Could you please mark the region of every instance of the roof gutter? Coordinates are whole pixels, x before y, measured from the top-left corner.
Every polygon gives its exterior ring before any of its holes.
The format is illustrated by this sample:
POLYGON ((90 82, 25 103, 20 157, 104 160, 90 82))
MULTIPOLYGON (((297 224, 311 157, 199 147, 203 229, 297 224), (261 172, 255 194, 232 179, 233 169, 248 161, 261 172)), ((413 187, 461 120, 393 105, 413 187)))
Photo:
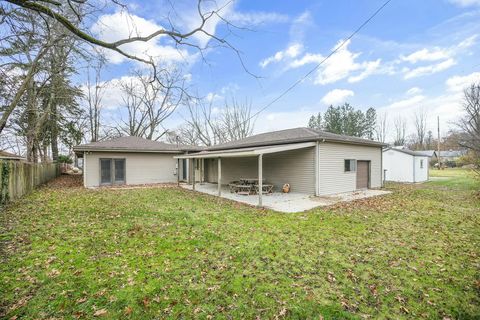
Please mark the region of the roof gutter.
POLYGON ((73 147, 74 152, 115 152, 144 153, 174 153, 172 154, 182 153, 186 151, 180 150, 157 150, 135 149, 125 149, 107 148, 103 149, 97 148, 79 148, 73 147))

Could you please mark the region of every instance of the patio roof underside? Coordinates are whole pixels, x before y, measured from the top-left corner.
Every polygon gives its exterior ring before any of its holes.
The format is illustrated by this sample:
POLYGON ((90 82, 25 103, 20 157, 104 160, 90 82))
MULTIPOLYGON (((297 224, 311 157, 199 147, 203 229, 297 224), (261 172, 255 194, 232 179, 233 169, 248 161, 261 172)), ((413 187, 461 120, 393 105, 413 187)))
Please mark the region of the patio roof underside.
POLYGON ((179 159, 212 158, 244 157, 249 157, 281 152, 300 149, 312 147, 316 145, 316 142, 306 142, 302 143, 290 144, 270 146, 256 147, 237 149, 231 149, 219 151, 204 151, 196 153, 176 156, 173 158, 179 159))
POLYGON ((291 191, 311 195, 316 194, 315 147, 317 142, 308 142, 304 143, 290 144, 264 147, 211 151, 192 154, 174 156, 178 159, 190 159, 188 183, 193 183, 193 167, 198 170, 195 181, 204 182, 209 182, 218 184, 218 195, 221 196, 221 185, 226 185, 239 180, 252 178, 258 180, 259 186, 264 184, 259 181, 264 181, 266 185, 273 185, 275 191, 280 191, 285 182, 291 185, 291 191), (203 160, 197 163, 195 159, 203 160))

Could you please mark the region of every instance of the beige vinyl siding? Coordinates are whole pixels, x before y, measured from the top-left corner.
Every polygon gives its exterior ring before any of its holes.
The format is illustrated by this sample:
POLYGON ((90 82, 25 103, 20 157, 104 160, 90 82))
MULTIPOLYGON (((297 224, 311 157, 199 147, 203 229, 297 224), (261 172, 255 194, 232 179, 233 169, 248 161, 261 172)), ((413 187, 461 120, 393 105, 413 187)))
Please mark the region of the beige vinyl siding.
POLYGON ((275 185, 275 190, 279 191, 284 183, 289 183, 291 187, 291 192, 303 193, 315 195, 315 148, 313 147, 277 153, 264 155, 263 160, 263 173, 268 183, 275 185))
MULTIPOLYGON (((276 191, 280 191, 283 184, 288 183, 291 185, 291 192, 315 194, 314 151, 315 147, 270 154, 263 155, 263 175, 267 183, 273 184, 276 191)), ((239 158, 222 158, 222 184, 227 184, 240 178, 258 178, 258 157, 241 157, 239 158)), ((217 183, 217 179, 218 159, 205 159, 205 177, 207 182, 217 183)))
POLYGON ((319 191, 320 195, 326 195, 338 193, 354 191, 356 188, 356 172, 344 172, 344 159, 364 160, 371 161, 370 166, 370 188, 376 188, 381 187, 381 159, 382 147, 354 145, 335 143, 320 143, 319 148, 319 191))
POLYGON ((95 187, 100 185, 100 158, 122 158, 126 159, 126 184, 140 184, 163 183, 177 182, 176 169, 176 161, 173 154, 145 153, 124 153, 102 152, 89 152, 85 158, 85 175, 84 179, 86 187, 95 187))
MULTIPOLYGON (((238 158, 222 158, 221 162, 222 166, 222 177, 221 184, 227 184, 231 182, 240 178, 256 178, 258 175, 258 157, 240 157, 238 158)), ((217 183, 218 177, 218 159, 206 159, 205 162, 206 170, 205 174, 205 178, 207 182, 217 183)))

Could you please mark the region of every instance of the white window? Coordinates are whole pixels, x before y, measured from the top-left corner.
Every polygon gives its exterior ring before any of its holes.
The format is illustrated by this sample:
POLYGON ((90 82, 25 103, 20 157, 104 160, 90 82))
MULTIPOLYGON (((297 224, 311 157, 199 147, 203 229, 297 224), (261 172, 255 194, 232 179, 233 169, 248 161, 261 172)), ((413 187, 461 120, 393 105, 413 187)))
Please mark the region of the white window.
POLYGON ((424 165, 424 161, 422 158, 420 161, 420 168, 423 169, 424 165))
POLYGON ((345 159, 344 162, 344 171, 347 172, 355 172, 356 170, 356 160, 352 159, 345 159))

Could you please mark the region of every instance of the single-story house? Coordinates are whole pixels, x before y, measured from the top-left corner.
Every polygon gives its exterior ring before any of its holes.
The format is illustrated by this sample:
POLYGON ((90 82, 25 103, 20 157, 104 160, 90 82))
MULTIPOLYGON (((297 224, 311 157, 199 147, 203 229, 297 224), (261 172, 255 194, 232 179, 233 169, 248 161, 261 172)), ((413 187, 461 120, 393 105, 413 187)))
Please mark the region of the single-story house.
MULTIPOLYGON (((84 158, 84 185, 88 187, 119 183, 138 184, 184 181, 192 184, 199 183, 217 183, 220 194, 222 186, 241 178, 257 178, 260 185, 265 179, 279 191, 285 182, 291 185, 291 191, 313 195, 329 195, 369 188, 378 188, 382 186, 382 148, 387 145, 379 142, 348 136, 329 133, 308 128, 295 128, 260 134, 243 139, 205 148, 169 144, 132 137, 127 137, 81 145, 74 148, 75 152, 84 158)), ((261 193, 258 201, 261 206, 261 193)))
POLYGON ((457 161, 460 157, 464 156, 467 152, 467 150, 444 150, 446 151, 441 150, 440 153, 440 155, 442 162, 447 161, 457 161))
POLYGON ((404 149, 388 148, 383 150, 383 161, 384 179, 387 181, 406 182, 410 182, 412 183, 428 181, 429 177, 429 157, 423 153, 404 149))
POLYGON ((435 158, 437 157, 437 153, 436 150, 416 150, 416 152, 420 155, 426 156, 430 158, 435 158))
POLYGON ((130 184, 130 185, 164 183, 176 183, 179 179, 187 181, 187 167, 183 164, 187 161, 181 161, 179 167, 173 156, 201 150, 201 148, 189 146, 170 144, 146 139, 138 137, 127 136, 104 141, 94 142, 73 147, 75 152, 80 158, 83 158, 83 178, 85 187, 96 187, 108 185, 130 184))

